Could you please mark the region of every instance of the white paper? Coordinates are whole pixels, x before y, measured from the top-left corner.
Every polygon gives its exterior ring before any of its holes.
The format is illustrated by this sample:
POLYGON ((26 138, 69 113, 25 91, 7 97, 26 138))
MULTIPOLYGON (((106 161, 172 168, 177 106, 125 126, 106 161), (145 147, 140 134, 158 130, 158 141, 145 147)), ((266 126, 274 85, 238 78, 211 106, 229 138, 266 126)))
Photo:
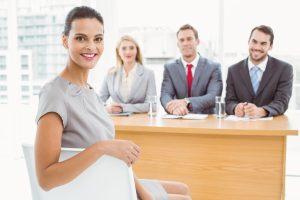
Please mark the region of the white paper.
POLYGON ((236 121, 259 121, 257 120, 261 121, 264 121, 273 120, 273 117, 256 118, 243 117, 239 117, 234 115, 230 115, 226 117, 225 120, 236 121))
POLYGON ((132 112, 123 112, 121 113, 112 113, 109 115, 114 116, 128 116, 132 114, 132 112))
POLYGON ((196 120, 206 119, 209 116, 206 114, 188 114, 183 116, 175 115, 174 115, 167 114, 161 117, 164 119, 181 119, 196 120))

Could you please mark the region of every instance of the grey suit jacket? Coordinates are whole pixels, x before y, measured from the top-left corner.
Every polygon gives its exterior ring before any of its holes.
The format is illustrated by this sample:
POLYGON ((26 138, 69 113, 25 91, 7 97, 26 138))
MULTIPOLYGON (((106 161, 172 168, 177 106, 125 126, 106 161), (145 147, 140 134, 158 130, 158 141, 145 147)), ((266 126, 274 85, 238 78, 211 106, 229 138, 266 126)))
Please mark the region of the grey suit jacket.
MULTIPOLYGON (((215 101, 215 96, 220 96, 223 88, 221 72, 220 68, 220 64, 212 62, 207 59, 200 56, 194 75, 192 84, 190 101, 191 103, 193 113, 200 113, 209 114, 214 113, 215 101)), ((161 90, 161 102, 162 106, 166 109, 166 104, 170 101, 174 99, 182 99, 188 97, 188 86, 185 69, 184 68, 181 59, 177 59, 171 63, 165 64, 164 68, 164 72, 162 85, 161 90)))
POLYGON ((249 102, 255 104, 256 106, 264 108, 265 110, 269 112, 269 116, 273 116, 283 114, 287 110, 289 101, 292 93, 293 75, 293 69, 291 65, 285 62, 279 60, 270 56, 269 56, 267 65, 265 70, 262 76, 260 84, 256 96, 251 83, 251 79, 249 74, 248 63, 248 59, 243 60, 235 64, 228 69, 227 83, 226 92, 226 110, 227 114, 234 114, 234 110, 237 104, 243 102, 249 102))
POLYGON ((124 112, 134 112, 138 113, 143 112, 148 112, 149 110, 148 98, 146 97, 149 95, 156 95, 156 89, 154 73, 152 70, 150 70, 139 64, 138 65, 136 71, 135 79, 133 82, 130 94, 127 101, 124 101, 120 92, 120 86, 122 78, 122 68, 119 68, 116 72, 108 74, 105 79, 100 92, 100 97, 103 102, 106 102, 109 97, 111 97, 113 101, 117 103, 121 103, 124 112))

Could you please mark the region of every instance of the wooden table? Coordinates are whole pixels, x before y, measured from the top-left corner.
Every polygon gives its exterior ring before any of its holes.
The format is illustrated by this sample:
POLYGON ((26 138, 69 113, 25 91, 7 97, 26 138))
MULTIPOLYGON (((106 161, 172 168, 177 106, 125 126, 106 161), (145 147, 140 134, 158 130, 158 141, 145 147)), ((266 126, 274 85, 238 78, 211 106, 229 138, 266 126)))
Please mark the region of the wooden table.
POLYGON ((127 117, 113 117, 116 126, 116 137, 119 138, 132 140, 142 148, 142 153, 140 159, 134 166, 135 173, 140 177, 168 180, 176 180, 184 182, 188 184, 191 190, 191 195, 194 200, 279 200, 284 198, 286 145, 286 137, 289 135, 298 135, 298 128, 296 119, 300 117, 295 114, 276 117, 270 121, 230 121, 222 119, 217 119, 212 115, 204 120, 161 119, 160 117, 151 118, 144 114, 137 114, 127 117))

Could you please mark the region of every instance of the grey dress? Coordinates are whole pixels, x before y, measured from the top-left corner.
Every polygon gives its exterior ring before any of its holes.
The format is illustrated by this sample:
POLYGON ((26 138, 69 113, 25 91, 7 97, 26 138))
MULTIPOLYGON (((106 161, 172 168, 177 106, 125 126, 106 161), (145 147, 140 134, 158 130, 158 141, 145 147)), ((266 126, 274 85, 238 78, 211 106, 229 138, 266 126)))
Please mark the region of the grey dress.
MULTIPOLYGON (((79 148, 85 148, 100 140, 107 140, 114 139, 115 133, 113 121, 106 111, 102 102, 91 87, 89 88, 82 88, 58 76, 43 87, 40 93, 39 105, 36 120, 37 123, 41 117, 50 112, 56 113, 61 117, 63 124, 62 147, 79 148)), ((168 199, 167 194, 161 184, 156 180, 141 180, 141 182, 146 189, 158 200, 164 200, 168 199)))

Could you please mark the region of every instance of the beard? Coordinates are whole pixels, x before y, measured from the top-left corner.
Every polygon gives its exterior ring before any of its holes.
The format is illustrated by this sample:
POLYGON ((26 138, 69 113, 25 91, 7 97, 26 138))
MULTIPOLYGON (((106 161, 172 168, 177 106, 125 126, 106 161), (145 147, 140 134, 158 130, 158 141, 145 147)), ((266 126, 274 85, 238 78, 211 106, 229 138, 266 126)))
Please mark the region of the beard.
POLYGON ((249 54, 251 61, 255 64, 261 63, 261 62, 265 60, 265 59, 268 55, 267 52, 261 52, 261 50, 259 55, 256 55, 255 51, 254 53, 253 50, 250 50, 249 54))

